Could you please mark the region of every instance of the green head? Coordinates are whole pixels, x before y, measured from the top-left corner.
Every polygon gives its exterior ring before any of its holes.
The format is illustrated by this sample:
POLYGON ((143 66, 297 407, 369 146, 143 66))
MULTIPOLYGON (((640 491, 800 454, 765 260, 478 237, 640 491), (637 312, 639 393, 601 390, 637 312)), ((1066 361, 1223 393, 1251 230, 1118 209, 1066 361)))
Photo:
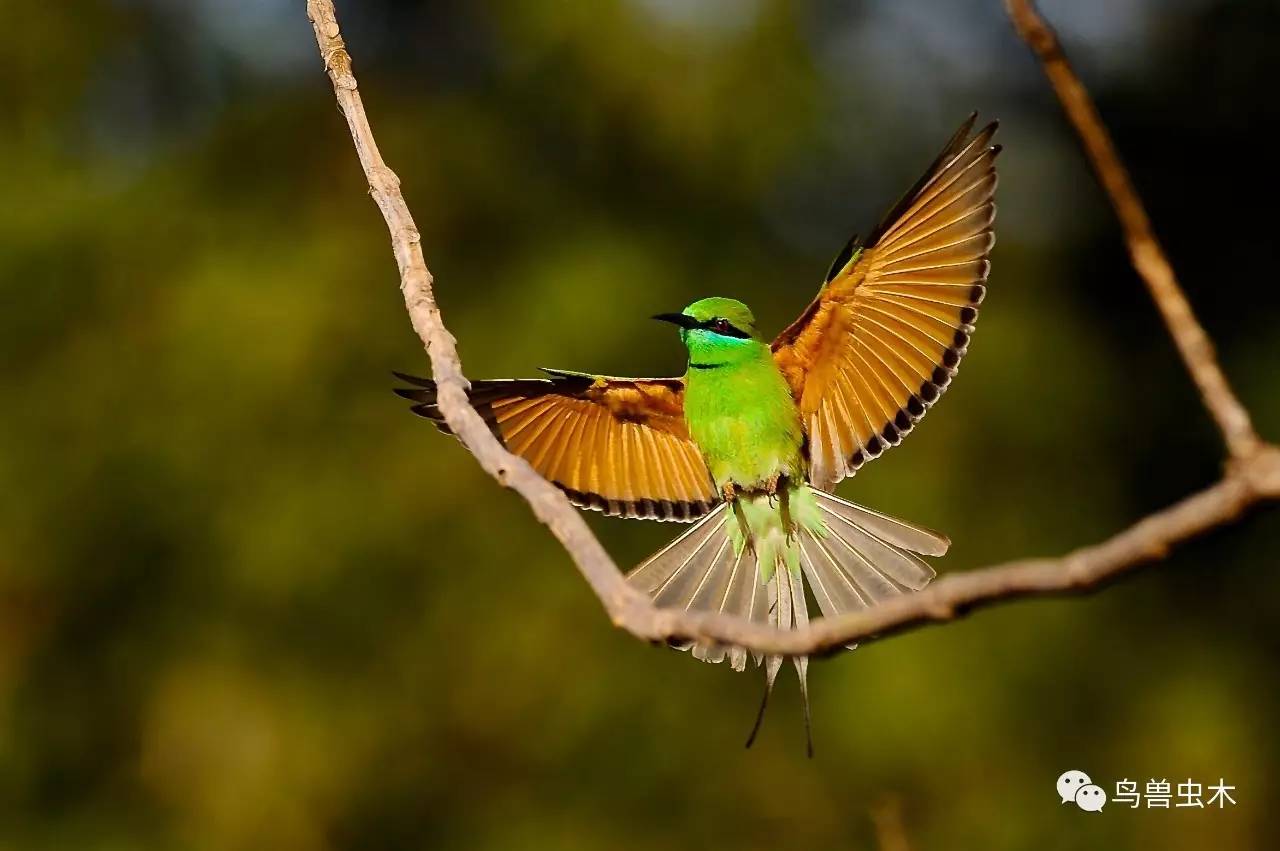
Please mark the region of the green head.
POLYGON ((746 305, 734 299, 711 297, 694 302, 677 314, 659 314, 655 319, 670 322, 680 327, 680 335, 689 352, 691 365, 696 367, 703 364, 725 365, 759 357, 762 347, 767 349, 757 336, 754 316, 746 305))

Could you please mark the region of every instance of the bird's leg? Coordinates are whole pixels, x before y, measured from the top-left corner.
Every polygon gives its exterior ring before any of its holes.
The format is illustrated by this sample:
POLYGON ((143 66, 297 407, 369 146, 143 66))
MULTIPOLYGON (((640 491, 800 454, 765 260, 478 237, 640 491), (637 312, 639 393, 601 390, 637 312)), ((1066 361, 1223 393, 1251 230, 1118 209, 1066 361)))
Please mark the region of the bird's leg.
POLYGON ((722 494, 724 498, 730 505, 742 532, 748 550, 754 555, 755 551, 753 536, 740 501, 737 497, 736 487, 732 481, 727 481, 722 486, 722 494))
POLYGON ((777 471, 765 482, 763 490, 769 497, 769 503, 771 508, 776 507, 777 501, 779 484, 783 477, 781 471, 777 471))
POLYGON ((786 539, 789 544, 793 542, 795 530, 791 517, 789 501, 790 493, 790 488, 784 483, 780 490, 780 512, 786 539))

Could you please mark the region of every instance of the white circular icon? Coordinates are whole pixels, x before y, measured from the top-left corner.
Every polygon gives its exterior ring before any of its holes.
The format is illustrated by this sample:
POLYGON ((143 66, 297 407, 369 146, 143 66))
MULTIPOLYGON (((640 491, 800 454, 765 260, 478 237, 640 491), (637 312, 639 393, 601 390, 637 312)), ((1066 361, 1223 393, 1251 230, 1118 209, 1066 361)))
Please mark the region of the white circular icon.
POLYGON ((1092 784, 1087 784, 1078 789, 1074 800, 1082 810, 1094 812, 1101 811, 1107 800, 1106 792, 1099 786, 1092 784))
POLYGON ((1082 788, 1091 784, 1092 782, 1088 775, 1078 770, 1070 770, 1063 773, 1057 780, 1056 787, 1062 803, 1066 803, 1076 800, 1076 794, 1082 788))

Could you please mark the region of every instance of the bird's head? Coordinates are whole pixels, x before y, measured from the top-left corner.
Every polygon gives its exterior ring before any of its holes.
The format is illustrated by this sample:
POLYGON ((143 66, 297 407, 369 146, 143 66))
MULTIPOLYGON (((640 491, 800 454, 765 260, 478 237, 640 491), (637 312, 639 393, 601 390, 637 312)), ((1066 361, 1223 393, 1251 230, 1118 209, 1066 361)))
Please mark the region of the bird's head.
POLYGON ((754 316, 746 305, 736 300, 718 297, 711 297, 694 302, 679 313, 661 314, 652 318, 678 325, 681 336, 689 351, 691 365, 732 363, 758 354, 761 343, 757 335, 754 316))

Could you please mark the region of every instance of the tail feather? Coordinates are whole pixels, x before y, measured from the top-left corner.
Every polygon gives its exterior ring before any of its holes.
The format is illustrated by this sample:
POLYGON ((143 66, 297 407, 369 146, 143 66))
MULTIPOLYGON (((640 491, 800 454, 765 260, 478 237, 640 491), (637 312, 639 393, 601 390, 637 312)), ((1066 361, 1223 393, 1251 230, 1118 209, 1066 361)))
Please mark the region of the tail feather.
POLYGON ((941 534, 842 500, 830 494, 813 490, 825 527, 825 534, 800 534, 799 539, 802 567, 823 616, 830 617, 847 612, 860 610, 907 591, 922 589, 936 575, 934 569, 915 553, 944 554, 950 541, 941 534))
MULTIPOLYGON (((715 611, 742 616, 761 623, 767 620, 766 591, 759 581, 754 557, 748 549, 737 550, 724 524, 732 519, 722 504, 687 532, 656 553, 628 574, 628 581, 651 595, 656 605, 693 611, 715 611)), ((728 658, 732 667, 740 671, 746 668, 747 651, 740 647, 727 647, 705 642, 674 645, 681 650, 692 650, 695 658, 716 664, 728 658)))
MULTIPOLYGON (((950 542, 941 534, 843 500, 812 487, 791 491, 792 526, 789 538, 776 521, 759 519, 784 515, 763 512, 763 502, 729 511, 724 503, 681 536, 635 568, 627 577, 631 584, 651 595, 658 606, 698 611, 717 611, 786 629, 803 628, 810 620, 806 581, 823 617, 864 609, 892 596, 922 588, 936 575, 920 555, 942 555, 950 542)), ((746 648, 692 641, 678 647, 709 663, 728 661, 735 670, 744 671, 749 654, 746 648)), ((784 658, 752 652, 756 663, 765 667, 766 689, 752 736, 753 740, 769 697, 784 658)), ((800 681, 809 751, 812 755, 806 657, 792 659, 800 681)))
MULTIPOLYGON (((793 584, 788 578, 791 572, 782 566, 775 569, 767 584, 769 605, 768 610, 769 622, 777 628, 791 629, 795 613, 804 607, 803 588, 801 592, 799 609, 793 605, 792 594, 793 584)), ((766 678, 765 688, 757 714, 745 745, 748 749, 752 746, 761 728, 768 702, 783 661, 783 656, 767 656, 764 661, 766 678)), ((807 657, 798 657, 796 663, 800 676, 807 707, 807 657)), ((756 654, 757 664, 760 664, 760 654, 756 654)))
POLYGON ((857 552, 873 571, 910 590, 919 590, 929 583, 936 574, 933 568, 912 552, 894 545, 849 521, 846 517, 823 507, 823 513, 829 516, 828 528, 850 548, 857 552))
POLYGON ((842 535, 840 530, 828 527, 826 539, 817 539, 814 543, 828 555, 827 563, 831 565, 854 585, 859 595, 870 605, 895 596, 902 592, 866 556, 852 541, 842 535))
MULTIPOLYGON (((799 681, 803 708, 807 754, 811 759, 814 754, 810 706, 807 681, 808 656, 795 656, 793 660, 799 681)), ((796 628, 803 628, 809 624, 809 616, 802 577, 799 573, 788 570, 778 572, 789 577, 790 592, 793 603, 793 618, 796 628)))
MULTIPOLYGON (((788 573, 785 569, 774 570, 774 575, 768 585, 770 604, 770 623, 778 629, 791 629, 793 625, 793 605, 790 582, 785 578, 788 573)), ((772 689, 774 682, 784 660, 783 656, 767 656, 765 664, 767 688, 772 689)))
MULTIPOLYGON (((730 540, 722 536, 718 542, 713 541, 705 547, 709 552, 714 547, 709 563, 688 593, 678 589, 668 593, 667 597, 674 597, 676 602, 684 601, 684 608, 695 611, 705 611, 717 608, 724 595, 724 590, 731 575, 732 567, 738 559, 730 540)), ((691 577, 697 577, 697 573, 691 573, 691 577)))
MULTIPOLYGON (((758 579, 757 567, 754 558, 745 551, 734 565, 734 574, 730 579, 720 611, 727 614, 738 614, 758 622, 767 617, 767 610, 762 602, 767 596, 758 579)), ((727 648, 727 656, 733 669, 739 671, 745 670, 748 654, 744 648, 735 646, 727 648)))
POLYGON ((903 549, 924 555, 941 556, 948 551, 950 539, 940 533, 844 500, 816 488, 811 491, 825 512, 838 515, 852 525, 860 528, 888 543, 903 549))
POLYGON ((800 539, 800 559, 803 571, 823 616, 832 617, 843 612, 854 611, 867 607, 868 602, 848 576, 841 570, 835 560, 816 538, 807 535, 800 539))
MULTIPOLYGON (((759 579, 759 569, 758 564, 754 573, 747 612, 748 619, 756 623, 768 623, 771 611, 770 596, 767 585, 759 579)), ((755 665, 760 666, 763 662, 763 654, 751 650, 755 665)), ((741 652, 745 668, 745 659, 746 651, 741 648, 736 648, 741 652)))
MULTIPOLYGON (((724 536, 703 581, 690 597, 685 608, 692 611, 723 611, 723 606, 730 581, 744 560, 743 553, 736 552, 729 538, 724 536)), ((702 661, 718 664, 725 657, 725 649, 722 645, 705 642, 699 642, 693 645, 693 655, 702 661)))
POLYGON ((696 584, 711 564, 709 557, 723 539, 724 506, 722 505, 628 574, 628 580, 637 587, 652 595, 658 604, 683 607, 688 600, 681 600, 682 592, 690 589, 690 581, 696 584))
MULTIPOLYGON (((724 542, 732 563, 727 568, 719 570, 719 578, 713 583, 709 583, 713 590, 701 601, 696 594, 687 607, 692 610, 710 610, 722 613, 743 613, 740 603, 744 591, 754 584, 755 561, 745 549, 736 553, 727 535, 724 542), (731 601, 734 607, 730 609, 731 601)), ((724 660, 730 649, 723 645, 702 642, 695 645, 692 652, 695 658, 711 663, 718 663, 724 660)), ((745 654, 741 666, 731 661, 731 665, 740 670, 745 667, 745 654)))

